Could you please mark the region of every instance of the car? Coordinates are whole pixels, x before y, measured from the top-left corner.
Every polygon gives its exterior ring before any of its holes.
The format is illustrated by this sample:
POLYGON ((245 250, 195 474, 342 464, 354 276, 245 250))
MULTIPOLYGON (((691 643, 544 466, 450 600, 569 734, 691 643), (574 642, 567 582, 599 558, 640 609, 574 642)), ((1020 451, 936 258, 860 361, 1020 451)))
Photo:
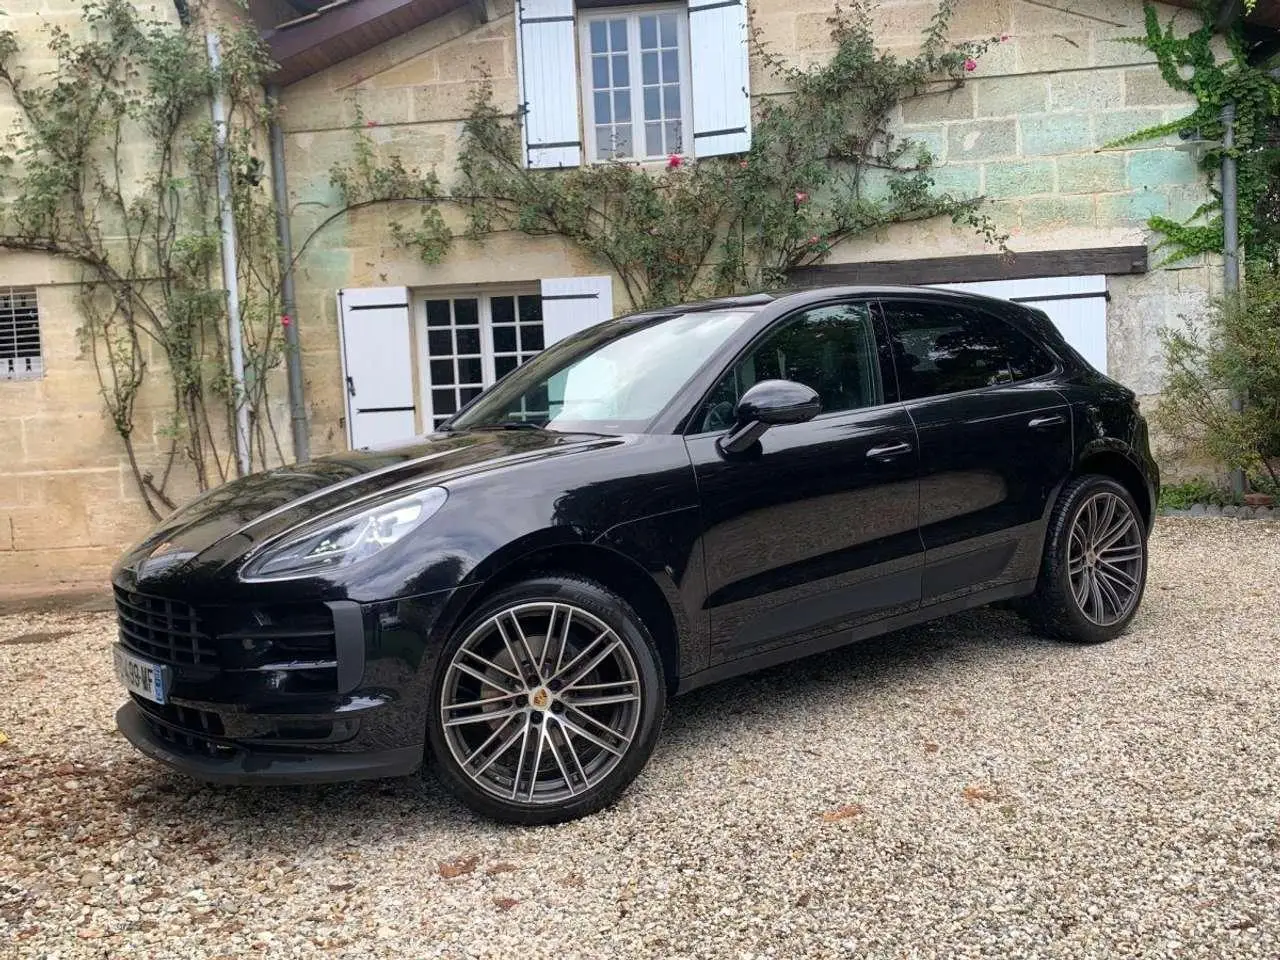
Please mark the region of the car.
POLYGON ((112 573, 120 634, 112 656, 129 697, 116 716, 119 729, 141 752, 199 779, 230 784, 294 784, 411 775, 429 758, 442 781, 474 811, 506 822, 544 825, 586 815, 615 801, 650 759, 669 698, 702 685, 985 604, 1010 603, 1045 635, 1081 644, 1112 640, 1130 625, 1143 596, 1158 474, 1135 393, 1089 366, 1041 310, 988 297, 915 287, 843 287, 720 299, 621 316, 561 340, 505 376, 432 433, 391 449, 362 449, 247 476, 210 491, 175 513, 123 557, 112 573))

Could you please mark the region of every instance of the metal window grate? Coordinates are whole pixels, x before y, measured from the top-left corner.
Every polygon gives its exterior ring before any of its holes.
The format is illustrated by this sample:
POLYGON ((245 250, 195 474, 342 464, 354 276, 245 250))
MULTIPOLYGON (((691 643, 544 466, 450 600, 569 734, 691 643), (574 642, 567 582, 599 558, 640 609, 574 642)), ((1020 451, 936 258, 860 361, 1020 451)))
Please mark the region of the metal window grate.
POLYGON ((41 351, 41 342, 36 292, 33 287, 0 287, 0 379, 12 380, 38 378, 44 373, 41 351))

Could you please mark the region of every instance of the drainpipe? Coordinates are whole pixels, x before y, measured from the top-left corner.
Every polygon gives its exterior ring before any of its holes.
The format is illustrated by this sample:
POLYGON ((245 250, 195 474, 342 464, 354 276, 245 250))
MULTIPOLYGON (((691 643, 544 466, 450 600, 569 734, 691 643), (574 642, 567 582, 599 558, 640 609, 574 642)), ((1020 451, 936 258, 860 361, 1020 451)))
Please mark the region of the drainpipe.
MULTIPOLYGON (((309 433, 306 414, 296 309, 291 231, 285 162, 283 134, 274 110, 269 123, 269 132, 273 190, 276 210, 279 264, 284 318, 284 332, 286 343, 286 368, 294 455, 297 462, 304 462, 310 459, 309 433)), ((272 84, 267 89, 267 96, 278 105, 279 88, 272 84)))
MULTIPOLYGON (((222 262, 224 283, 227 293, 228 325, 228 348, 231 371, 231 385, 235 424, 234 443, 239 475, 244 476, 250 472, 250 438, 247 408, 245 404, 243 348, 241 338, 240 312, 236 249, 236 234, 231 194, 231 180, 227 151, 228 127, 222 91, 218 89, 213 92, 212 108, 218 180, 217 187, 221 221, 222 262)), ((207 34, 207 49, 211 69, 216 76, 221 64, 219 37, 214 31, 207 34)))
MULTIPOLYGON (((1234 153, 1234 126, 1236 107, 1234 102, 1227 102, 1221 111, 1221 120, 1224 128, 1221 174, 1224 240, 1224 268, 1225 290, 1228 297, 1238 296, 1240 289, 1240 253, 1238 207, 1238 180, 1237 163, 1234 153)), ((1234 494, 1243 494, 1245 485, 1243 469, 1236 468, 1231 471, 1231 486, 1234 494)), ((1230 400, 1233 411, 1240 414, 1243 410, 1243 397, 1238 393, 1233 393, 1230 400)))

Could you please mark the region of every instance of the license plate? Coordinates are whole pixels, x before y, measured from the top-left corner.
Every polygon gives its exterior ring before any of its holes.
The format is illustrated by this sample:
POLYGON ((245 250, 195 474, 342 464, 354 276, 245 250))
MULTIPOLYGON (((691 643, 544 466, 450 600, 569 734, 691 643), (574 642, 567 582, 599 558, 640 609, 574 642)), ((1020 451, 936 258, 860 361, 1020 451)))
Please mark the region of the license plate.
POLYGON ((167 696, 166 678, 168 673, 164 667, 139 658, 127 652, 118 645, 112 648, 115 672, 119 680, 126 689, 135 694, 158 704, 165 704, 167 696))

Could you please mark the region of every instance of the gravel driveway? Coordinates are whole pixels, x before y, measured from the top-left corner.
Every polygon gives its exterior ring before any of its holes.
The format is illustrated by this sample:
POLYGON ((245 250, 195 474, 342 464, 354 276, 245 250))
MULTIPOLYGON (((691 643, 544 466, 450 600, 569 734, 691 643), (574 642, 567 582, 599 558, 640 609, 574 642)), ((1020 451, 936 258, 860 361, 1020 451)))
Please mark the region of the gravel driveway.
POLYGON ((1076 648, 1034 639, 1009 613, 982 611, 704 690, 675 702, 653 763, 616 808, 557 828, 515 829, 475 820, 427 778, 298 790, 212 789, 178 777, 135 755, 112 730, 112 714, 122 696, 109 672, 112 619, 99 613, 0 617, 0 834, 0 957, 117 957, 341 956, 603 958, 658 957, 1277 957, 1280 938, 1280 524, 1208 521, 1160 521, 1146 603, 1131 633, 1106 647, 1076 648))

